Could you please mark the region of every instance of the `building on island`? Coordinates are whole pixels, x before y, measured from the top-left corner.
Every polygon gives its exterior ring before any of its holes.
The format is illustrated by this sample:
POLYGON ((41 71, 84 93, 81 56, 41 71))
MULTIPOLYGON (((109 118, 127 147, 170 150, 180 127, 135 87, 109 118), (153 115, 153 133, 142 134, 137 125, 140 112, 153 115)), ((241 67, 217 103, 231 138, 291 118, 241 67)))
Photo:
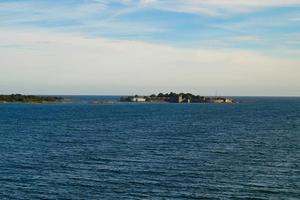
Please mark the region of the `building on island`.
POLYGON ((229 98, 225 98, 225 103, 234 103, 234 100, 229 98))
POLYGON ((170 103, 182 103, 184 99, 183 99, 182 95, 178 95, 174 96, 171 96, 169 100, 170 103))
POLYGON ((155 103, 169 102, 169 101, 168 97, 159 97, 155 96, 155 97, 148 96, 147 98, 146 96, 146 101, 149 102, 157 102, 155 103))
POLYGON ((130 101, 135 102, 144 102, 147 100, 143 97, 134 97, 130 99, 132 100, 130 101))
POLYGON ((120 100, 122 102, 157 102, 162 103, 160 102, 179 103, 235 103, 237 102, 233 99, 224 97, 207 97, 196 95, 198 96, 188 93, 182 93, 178 94, 174 93, 169 93, 171 94, 164 94, 145 96, 137 96, 139 95, 121 97, 120 100))
POLYGON ((137 96, 129 96, 127 97, 121 97, 120 101, 123 102, 146 102, 146 98, 137 96))
POLYGON ((208 103, 232 103, 235 101, 233 99, 227 98, 223 98, 217 97, 219 98, 212 98, 208 100, 208 103))
POLYGON ((191 99, 189 98, 185 98, 183 102, 186 103, 191 103, 191 99))

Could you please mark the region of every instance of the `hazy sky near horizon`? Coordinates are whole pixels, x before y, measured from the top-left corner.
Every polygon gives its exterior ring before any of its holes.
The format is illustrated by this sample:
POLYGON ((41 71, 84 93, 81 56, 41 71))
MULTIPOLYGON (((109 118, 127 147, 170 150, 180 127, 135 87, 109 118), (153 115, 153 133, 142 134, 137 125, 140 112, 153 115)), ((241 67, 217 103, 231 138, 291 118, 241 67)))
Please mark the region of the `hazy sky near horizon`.
POLYGON ((241 95, 286 96, 300 96, 300 0, 81 0, 62 0, 58 1, 44 0, 0 0, 0 93, 53 94, 143 94, 162 92, 189 92, 205 95, 241 95))

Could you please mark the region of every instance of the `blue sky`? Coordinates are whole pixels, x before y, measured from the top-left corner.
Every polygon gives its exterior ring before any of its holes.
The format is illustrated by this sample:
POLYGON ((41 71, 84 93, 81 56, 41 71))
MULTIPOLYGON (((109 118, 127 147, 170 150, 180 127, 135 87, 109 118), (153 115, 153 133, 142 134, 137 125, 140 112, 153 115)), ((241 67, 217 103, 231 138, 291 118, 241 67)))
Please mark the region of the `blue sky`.
MULTIPOLYGON (((41 1, 11 1, 1 1, 0 7, 1 11, 0 17, 2 27, 46 29, 67 32, 72 32, 79 33, 88 37, 104 37, 116 39, 143 40, 141 41, 166 43, 178 46, 191 46, 195 47, 214 42, 214 46, 218 42, 229 47, 240 48, 255 48, 259 49, 272 47, 276 48, 284 46, 288 48, 298 48, 300 44, 291 44, 300 30, 300 4, 296 1, 274 4, 270 3, 249 5, 227 5, 229 1, 220 1, 220 3, 207 3, 199 4, 200 0, 194 1, 153 1, 150 0, 146 1, 106 1, 102 0, 96 1, 89 0, 83 1, 74 0, 50 1, 45 0, 41 1), (279 45, 276 44, 276 40, 281 41, 279 45), (181 8, 179 2, 183 2, 181 8), (178 3, 177 7, 173 5, 178 3)), ((264 2, 273 2, 268 0, 264 2)))
POLYGON ((209 0, 205 1, 199 0, 74 0, 47 1, 20 0, 0 0, 0 56, 5 57, 1 64, 2 71, 7 71, 11 75, 22 75, 20 71, 26 71, 29 78, 21 82, 11 78, 3 77, 0 89, 5 92, 13 91, 35 93, 107 94, 139 92, 144 93, 162 90, 173 90, 177 91, 186 90, 209 95, 220 89, 226 95, 299 95, 300 82, 296 80, 300 70, 298 66, 300 50, 300 0, 209 0), (57 84, 42 85, 40 77, 46 78, 45 70, 35 70, 39 65, 45 65, 44 69, 49 72, 54 66, 58 69, 74 76, 49 74, 49 79, 58 79, 57 84), (102 82, 92 78, 82 79, 76 73, 92 76, 96 74, 103 74, 103 70, 119 80, 131 83, 127 85, 115 82, 113 78, 102 82), (83 60, 76 63, 81 66, 87 63, 90 67, 85 71, 71 61, 73 57, 66 53, 75 46, 78 50, 74 54, 83 60), (98 55, 97 51, 109 54, 110 60, 105 57, 105 64, 100 60, 94 60, 86 61, 87 57, 98 55), (126 58, 120 57, 123 62, 117 63, 113 58, 115 54, 115 48, 126 49, 121 54, 128 54, 126 58), (58 48, 66 50, 62 53, 65 60, 51 57, 58 48), (18 56, 33 66, 26 70, 23 63, 17 61, 18 56), (163 79, 167 76, 175 80, 179 84, 171 85, 163 79), (153 80, 147 78, 143 71, 152 71, 153 80), (239 60, 242 54, 246 59, 235 63, 227 60, 239 60), (244 81, 242 77, 247 74, 245 70, 249 72, 249 80, 244 81), (207 78, 199 80, 195 75, 199 73, 207 78), (132 79, 138 78, 140 87, 136 86, 132 79), (82 83, 79 88, 74 82, 79 79, 82 83), (161 51, 166 54, 162 59, 157 53, 161 51), (181 77, 182 72, 190 77, 185 79, 181 77), (92 51, 84 57, 82 52, 92 51), (127 72, 123 68, 128 69, 128 75, 119 75, 127 72), (135 49, 145 49, 137 53, 135 49), (229 73, 221 76, 219 72, 229 73), (212 60, 206 60, 202 58, 208 57, 212 60), (272 84, 266 85, 265 80, 272 84), (127 52, 131 47, 137 47, 127 52), (41 56, 42 52, 48 55, 41 56), (242 86, 237 88, 236 83, 242 86), (40 84, 41 88, 35 87, 40 84), (21 50, 24 54, 20 55, 21 50), (95 72, 90 74, 91 70, 95 72))

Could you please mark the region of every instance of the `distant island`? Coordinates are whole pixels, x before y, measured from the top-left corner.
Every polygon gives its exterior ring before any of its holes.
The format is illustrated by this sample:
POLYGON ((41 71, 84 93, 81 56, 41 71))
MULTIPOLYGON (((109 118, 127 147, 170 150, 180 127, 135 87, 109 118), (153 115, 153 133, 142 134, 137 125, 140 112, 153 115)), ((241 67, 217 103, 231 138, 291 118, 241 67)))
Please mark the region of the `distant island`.
POLYGON ((49 96, 42 96, 28 95, 16 94, 12 94, 10 95, 0 95, 0 103, 49 103, 62 102, 63 98, 59 97, 49 96))
POLYGON ((115 101, 107 100, 96 100, 91 103, 96 104, 113 104, 114 102, 115 101))
POLYGON ((122 102, 158 102, 179 103, 236 103, 237 101, 231 98, 221 97, 208 97, 197 95, 196 95, 189 93, 175 93, 172 92, 164 94, 162 93, 157 94, 153 94, 149 96, 141 96, 137 95, 133 96, 124 96, 120 98, 121 103, 122 102))

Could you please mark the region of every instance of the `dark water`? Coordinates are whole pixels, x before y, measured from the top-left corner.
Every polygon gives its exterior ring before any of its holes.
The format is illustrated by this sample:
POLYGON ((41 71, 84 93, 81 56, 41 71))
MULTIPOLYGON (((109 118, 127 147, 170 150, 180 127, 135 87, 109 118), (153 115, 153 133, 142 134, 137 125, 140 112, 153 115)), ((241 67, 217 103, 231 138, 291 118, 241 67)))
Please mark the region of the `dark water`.
POLYGON ((74 103, 42 105, 28 105, 14 104, 0 105, 0 199, 202 199, 299 199, 300 195, 300 98, 244 98, 241 104, 129 104, 123 103, 107 105, 96 105, 78 102, 74 103))

